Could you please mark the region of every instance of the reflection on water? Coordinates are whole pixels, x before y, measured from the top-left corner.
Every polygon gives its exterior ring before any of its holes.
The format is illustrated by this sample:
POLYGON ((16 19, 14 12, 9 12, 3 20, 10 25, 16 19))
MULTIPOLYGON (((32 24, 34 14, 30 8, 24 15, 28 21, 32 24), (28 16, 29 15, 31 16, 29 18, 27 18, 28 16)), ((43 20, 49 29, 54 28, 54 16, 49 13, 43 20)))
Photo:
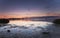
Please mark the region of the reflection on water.
POLYGON ((15 21, 10 21, 9 25, 10 24, 13 24, 21 26, 47 26, 49 24, 53 24, 49 22, 37 21, 25 21, 17 20, 15 21))

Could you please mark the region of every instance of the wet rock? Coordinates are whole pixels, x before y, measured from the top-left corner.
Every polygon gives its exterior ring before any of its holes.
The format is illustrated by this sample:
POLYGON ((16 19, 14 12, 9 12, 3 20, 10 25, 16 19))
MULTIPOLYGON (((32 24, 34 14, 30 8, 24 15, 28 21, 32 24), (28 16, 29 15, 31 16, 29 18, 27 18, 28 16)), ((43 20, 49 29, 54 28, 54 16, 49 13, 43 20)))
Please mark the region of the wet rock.
POLYGON ((7 32, 10 32, 10 30, 7 30, 7 32))

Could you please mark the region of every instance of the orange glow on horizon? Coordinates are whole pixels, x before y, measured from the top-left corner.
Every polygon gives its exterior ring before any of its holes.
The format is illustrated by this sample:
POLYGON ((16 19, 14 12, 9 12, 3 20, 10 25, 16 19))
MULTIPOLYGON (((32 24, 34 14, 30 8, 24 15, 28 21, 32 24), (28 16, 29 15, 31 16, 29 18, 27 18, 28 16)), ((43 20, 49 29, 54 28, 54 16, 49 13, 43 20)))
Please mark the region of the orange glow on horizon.
POLYGON ((45 14, 41 13, 40 14, 34 13, 36 14, 21 14, 23 15, 19 14, 11 14, 13 15, 9 14, 0 14, 0 18, 20 18, 31 17, 35 17, 46 16, 60 16, 60 14, 53 13, 49 13, 45 14))

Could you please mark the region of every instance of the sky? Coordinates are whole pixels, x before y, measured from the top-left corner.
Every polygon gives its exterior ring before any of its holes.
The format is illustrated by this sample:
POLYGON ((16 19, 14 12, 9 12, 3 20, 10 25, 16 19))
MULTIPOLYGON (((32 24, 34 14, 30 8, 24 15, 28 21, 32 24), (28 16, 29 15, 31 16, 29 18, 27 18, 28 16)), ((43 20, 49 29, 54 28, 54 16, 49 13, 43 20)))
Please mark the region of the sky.
POLYGON ((59 17, 60 13, 60 0, 0 0, 0 17, 7 17, 5 18, 10 17, 20 17, 18 18, 23 17, 27 17, 40 16, 47 16, 51 15, 49 16, 54 15, 52 16, 58 15, 59 17))

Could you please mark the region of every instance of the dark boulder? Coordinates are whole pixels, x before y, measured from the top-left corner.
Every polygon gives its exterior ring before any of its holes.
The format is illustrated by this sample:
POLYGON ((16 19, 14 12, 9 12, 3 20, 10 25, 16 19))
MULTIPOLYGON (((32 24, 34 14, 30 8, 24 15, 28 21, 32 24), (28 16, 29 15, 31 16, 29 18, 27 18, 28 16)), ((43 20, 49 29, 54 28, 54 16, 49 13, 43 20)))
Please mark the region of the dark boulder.
POLYGON ((55 24, 60 24, 60 19, 56 19, 52 22, 55 24))
POLYGON ((0 23, 3 24, 9 23, 9 19, 0 19, 0 23))
POLYGON ((7 32, 10 32, 10 30, 7 30, 7 32))

